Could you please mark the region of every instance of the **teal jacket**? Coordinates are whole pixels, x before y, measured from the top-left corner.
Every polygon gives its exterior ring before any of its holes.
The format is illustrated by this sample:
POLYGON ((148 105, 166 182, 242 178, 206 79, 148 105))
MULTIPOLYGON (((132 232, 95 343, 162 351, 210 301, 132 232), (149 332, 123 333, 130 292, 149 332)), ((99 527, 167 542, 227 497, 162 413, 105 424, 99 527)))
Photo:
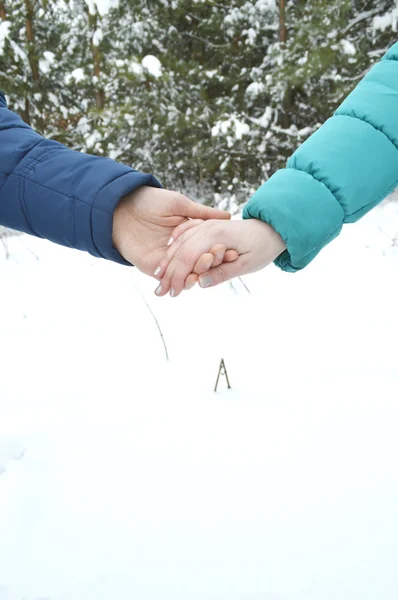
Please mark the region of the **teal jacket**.
POLYGON ((268 223, 279 233, 286 243, 287 249, 274 263, 285 271, 294 272, 307 266, 326 244, 338 236, 344 224, 355 222, 392 192, 398 186, 398 43, 395 43, 379 63, 375 65, 326 123, 301 145, 288 161, 286 168, 278 171, 264 184, 260 187, 244 208, 243 218, 258 218, 268 223))

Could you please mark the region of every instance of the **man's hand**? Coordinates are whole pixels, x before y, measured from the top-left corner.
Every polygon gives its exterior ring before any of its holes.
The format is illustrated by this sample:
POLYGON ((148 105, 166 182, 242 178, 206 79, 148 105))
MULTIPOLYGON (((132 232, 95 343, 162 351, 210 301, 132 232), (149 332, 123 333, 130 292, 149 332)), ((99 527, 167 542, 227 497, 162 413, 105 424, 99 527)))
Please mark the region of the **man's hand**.
MULTIPOLYGON (((171 237, 174 229, 179 225, 186 222, 187 229, 194 227, 208 219, 218 219, 227 220, 231 217, 229 213, 193 202, 180 193, 146 186, 142 186, 121 200, 114 213, 113 228, 113 242, 115 247, 126 260, 148 275, 154 276, 157 267, 164 257, 171 242, 171 237)), ((219 256, 216 264, 221 264, 225 257, 225 247, 219 256)), ((214 263, 214 255, 209 260, 209 269, 214 263)))

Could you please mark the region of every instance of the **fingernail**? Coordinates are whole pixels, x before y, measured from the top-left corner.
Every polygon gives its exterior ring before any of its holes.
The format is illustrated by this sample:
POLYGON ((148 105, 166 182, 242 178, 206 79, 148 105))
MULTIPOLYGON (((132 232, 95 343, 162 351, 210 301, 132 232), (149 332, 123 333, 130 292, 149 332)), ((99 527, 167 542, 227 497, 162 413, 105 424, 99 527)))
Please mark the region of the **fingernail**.
POLYGON ((224 256, 224 252, 216 252, 216 253, 215 257, 218 262, 223 261, 224 256))
POLYGON ((212 280, 211 276, 207 275, 204 275, 199 277, 199 283, 200 287, 205 288, 211 285, 212 284, 212 280))
POLYGON ((196 284, 196 282, 193 282, 193 283, 186 285, 185 288, 186 291, 191 290, 196 284))
POLYGON ((161 271, 161 267, 159 265, 154 272, 154 276, 155 276, 159 275, 161 271))
POLYGON ((171 288, 170 292, 170 296, 173 297, 175 296, 175 289, 173 288, 171 288))
POLYGON ((169 246, 173 243, 174 239, 175 238, 171 237, 168 242, 167 245, 168 246, 169 246))
POLYGON ((162 290, 162 288, 160 284, 156 290, 155 289, 155 294, 158 295, 160 295, 162 290))

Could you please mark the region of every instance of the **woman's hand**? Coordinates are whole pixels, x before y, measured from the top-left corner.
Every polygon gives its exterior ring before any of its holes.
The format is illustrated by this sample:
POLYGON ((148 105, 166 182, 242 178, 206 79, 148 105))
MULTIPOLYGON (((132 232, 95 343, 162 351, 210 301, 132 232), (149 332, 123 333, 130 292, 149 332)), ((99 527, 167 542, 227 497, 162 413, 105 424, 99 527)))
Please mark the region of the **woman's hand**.
POLYGON ((262 269, 274 260, 285 250, 286 246, 279 234, 268 224, 255 218, 242 221, 230 221, 226 222, 211 220, 202 223, 194 228, 186 229, 184 224, 173 234, 176 239, 170 247, 156 270, 160 283, 156 291, 157 296, 163 296, 169 292, 174 297, 179 295, 186 285, 187 278, 198 266, 198 261, 218 243, 230 250, 235 250, 238 256, 235 260, 212 267, 207 272, 200 275, 199 280, 200 287, 211 287, 235 277, 247 274, 262 269), (185 229, 182 235, 180 229, 185 229))

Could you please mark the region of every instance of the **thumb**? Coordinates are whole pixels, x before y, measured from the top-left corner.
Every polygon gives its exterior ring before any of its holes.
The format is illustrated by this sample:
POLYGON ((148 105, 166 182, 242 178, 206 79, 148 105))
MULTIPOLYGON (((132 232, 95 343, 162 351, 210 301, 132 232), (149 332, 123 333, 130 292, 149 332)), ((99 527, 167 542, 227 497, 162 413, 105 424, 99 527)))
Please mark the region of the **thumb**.
POLYGON ((239 256, 234 262, 228 263, 224 263, 211 269, 206 273, 199 276, 199 284, 201 288, 213 287, 234 278, 245 274, 244 263, 243 257, 239 256))
POLYGON ((181 212, 181 216, 187 217, 191 219, 203 219, 201 220, 218 219, 227 220, 231 219, 231 215, 229 212, 218 209, 201 204, 193 201, 185 197, 180 207, 181 212))

